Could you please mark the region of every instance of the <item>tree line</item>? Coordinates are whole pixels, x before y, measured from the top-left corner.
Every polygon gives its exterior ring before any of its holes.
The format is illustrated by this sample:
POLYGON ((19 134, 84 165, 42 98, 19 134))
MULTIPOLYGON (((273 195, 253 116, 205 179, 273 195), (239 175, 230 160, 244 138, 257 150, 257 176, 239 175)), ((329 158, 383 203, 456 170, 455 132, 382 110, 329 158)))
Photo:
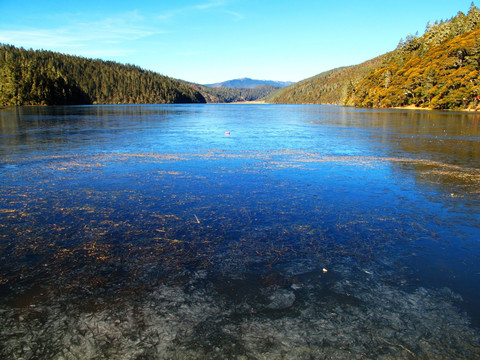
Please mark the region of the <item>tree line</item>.
POLYGON ((125 65, 114 62, 90 59, 42 50, 28 50, 8 45, 0 44, 0 105, 67 105, 90 104, 138 104, 155 103, 159 104, 172 103, 205 103, 206 101, 202 94, 185 82, 167 77, 151 71, 147 71, 133 65, 125 65))

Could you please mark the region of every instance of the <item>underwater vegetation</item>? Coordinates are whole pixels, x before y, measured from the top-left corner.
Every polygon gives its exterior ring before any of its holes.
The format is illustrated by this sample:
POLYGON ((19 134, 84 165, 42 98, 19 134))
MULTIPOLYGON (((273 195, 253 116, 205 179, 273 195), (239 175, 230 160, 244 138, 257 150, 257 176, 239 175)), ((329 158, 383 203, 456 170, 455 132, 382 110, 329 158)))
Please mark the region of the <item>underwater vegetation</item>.
POLYGON ((385 177, 383 171, 394 163, 402 172, 416 168, 418 179, 440 182, 457 180, 465 193, 474 193, 480 182, 479 170, 420 159, 347 156, 327 156, 309 151, 234 151, 210 150, 190 153, 110 153, 40 156, 7 160, 3 165, 1 198, 0 338, 2 358, 38 359, 121 358, 125 359, 158 358, 186 359, 225 358, 241 359, 368 358, 386 359, 397 358, 474 359, 480 356, 479 333, 461 307, 462 297, 447 287, 437 288, 424 284, 406 264, 422 252, 420 245, 440 236, 423 213, 387 205, 377 197, 387 197, 394 204, 413 205, 384 188, 353 198, 347 186, 352 178, 385 177))

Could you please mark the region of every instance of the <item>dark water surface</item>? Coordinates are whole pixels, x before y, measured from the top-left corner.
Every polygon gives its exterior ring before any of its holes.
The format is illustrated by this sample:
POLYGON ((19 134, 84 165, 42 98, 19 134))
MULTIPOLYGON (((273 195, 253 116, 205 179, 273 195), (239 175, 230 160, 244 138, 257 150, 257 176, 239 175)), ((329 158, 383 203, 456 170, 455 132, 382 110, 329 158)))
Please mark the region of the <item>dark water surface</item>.
POLYGON ((6 108, 0 110, 0 351, 1 359, 305 359, 480 358, 480 116, 474 114, 393 110, 367 110, 325 106, 233 105, 103 106, 6 108))

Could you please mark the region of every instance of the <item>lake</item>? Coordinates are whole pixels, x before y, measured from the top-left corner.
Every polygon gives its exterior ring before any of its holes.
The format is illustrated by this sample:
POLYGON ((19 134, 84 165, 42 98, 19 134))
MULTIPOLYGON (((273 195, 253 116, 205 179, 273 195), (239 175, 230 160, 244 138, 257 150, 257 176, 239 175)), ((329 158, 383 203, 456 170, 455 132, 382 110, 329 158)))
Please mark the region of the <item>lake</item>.
POLYGON ((225 359, 389 359, 393 358, 480 359, 480 115, 468 113, 360 109, 344 107, 308 105, 208 105, 25 107, 0 109, 0 356, 4 359, 225 359))

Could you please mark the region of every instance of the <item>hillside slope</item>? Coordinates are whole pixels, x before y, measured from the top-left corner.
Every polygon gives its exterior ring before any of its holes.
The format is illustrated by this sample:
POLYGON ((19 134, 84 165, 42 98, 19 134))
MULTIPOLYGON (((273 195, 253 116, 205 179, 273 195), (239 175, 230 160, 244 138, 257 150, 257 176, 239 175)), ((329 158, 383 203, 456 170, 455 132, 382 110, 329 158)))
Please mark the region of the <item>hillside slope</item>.
POLYGON ((348 94, 347 103, 365 107, 397 107, 413 105, 419 107, 438 109, 478 109, 480 105, 480 82, 478 78, 480 67, 480 11, 472 5, 468 15, 460 13, 455 17, 446 22, 430 25, 424 35, 420 37, 410 37, 400 45, 388 62, 357 84, 348 94))
POLYGON ((480 67, 480 10, 472 5, 467 15, 461 12, 447 21, 428 25, 425 33, 420 37, 410 35, 400 43, 396 50, 361 64, 328 71, 280 90, 267 97, 266 101, 273 103, 305 103, 350 105, 366 107, 390 107, 413 106, 437 109, 480 109, 480 83, 478 79, 480 67))
POLYGON ((0 105, 48 105, 93 104, 196 103, 205 103, 206 101, 200 93, 184 82, 163 76, 153 72, 144 70, 135 66, 66 55, 49 51, 36 51, 0 44, 0 105))
POLYGON ((390 54, 383 55, 358 65, 343 67, 324 72, 315 76, 281 89, 270 95, 264 101, 271 103, 300 104, 330 104, 343 105, 348 93, 355 84, 373 71, 378 68, 389 58, 390 54))

